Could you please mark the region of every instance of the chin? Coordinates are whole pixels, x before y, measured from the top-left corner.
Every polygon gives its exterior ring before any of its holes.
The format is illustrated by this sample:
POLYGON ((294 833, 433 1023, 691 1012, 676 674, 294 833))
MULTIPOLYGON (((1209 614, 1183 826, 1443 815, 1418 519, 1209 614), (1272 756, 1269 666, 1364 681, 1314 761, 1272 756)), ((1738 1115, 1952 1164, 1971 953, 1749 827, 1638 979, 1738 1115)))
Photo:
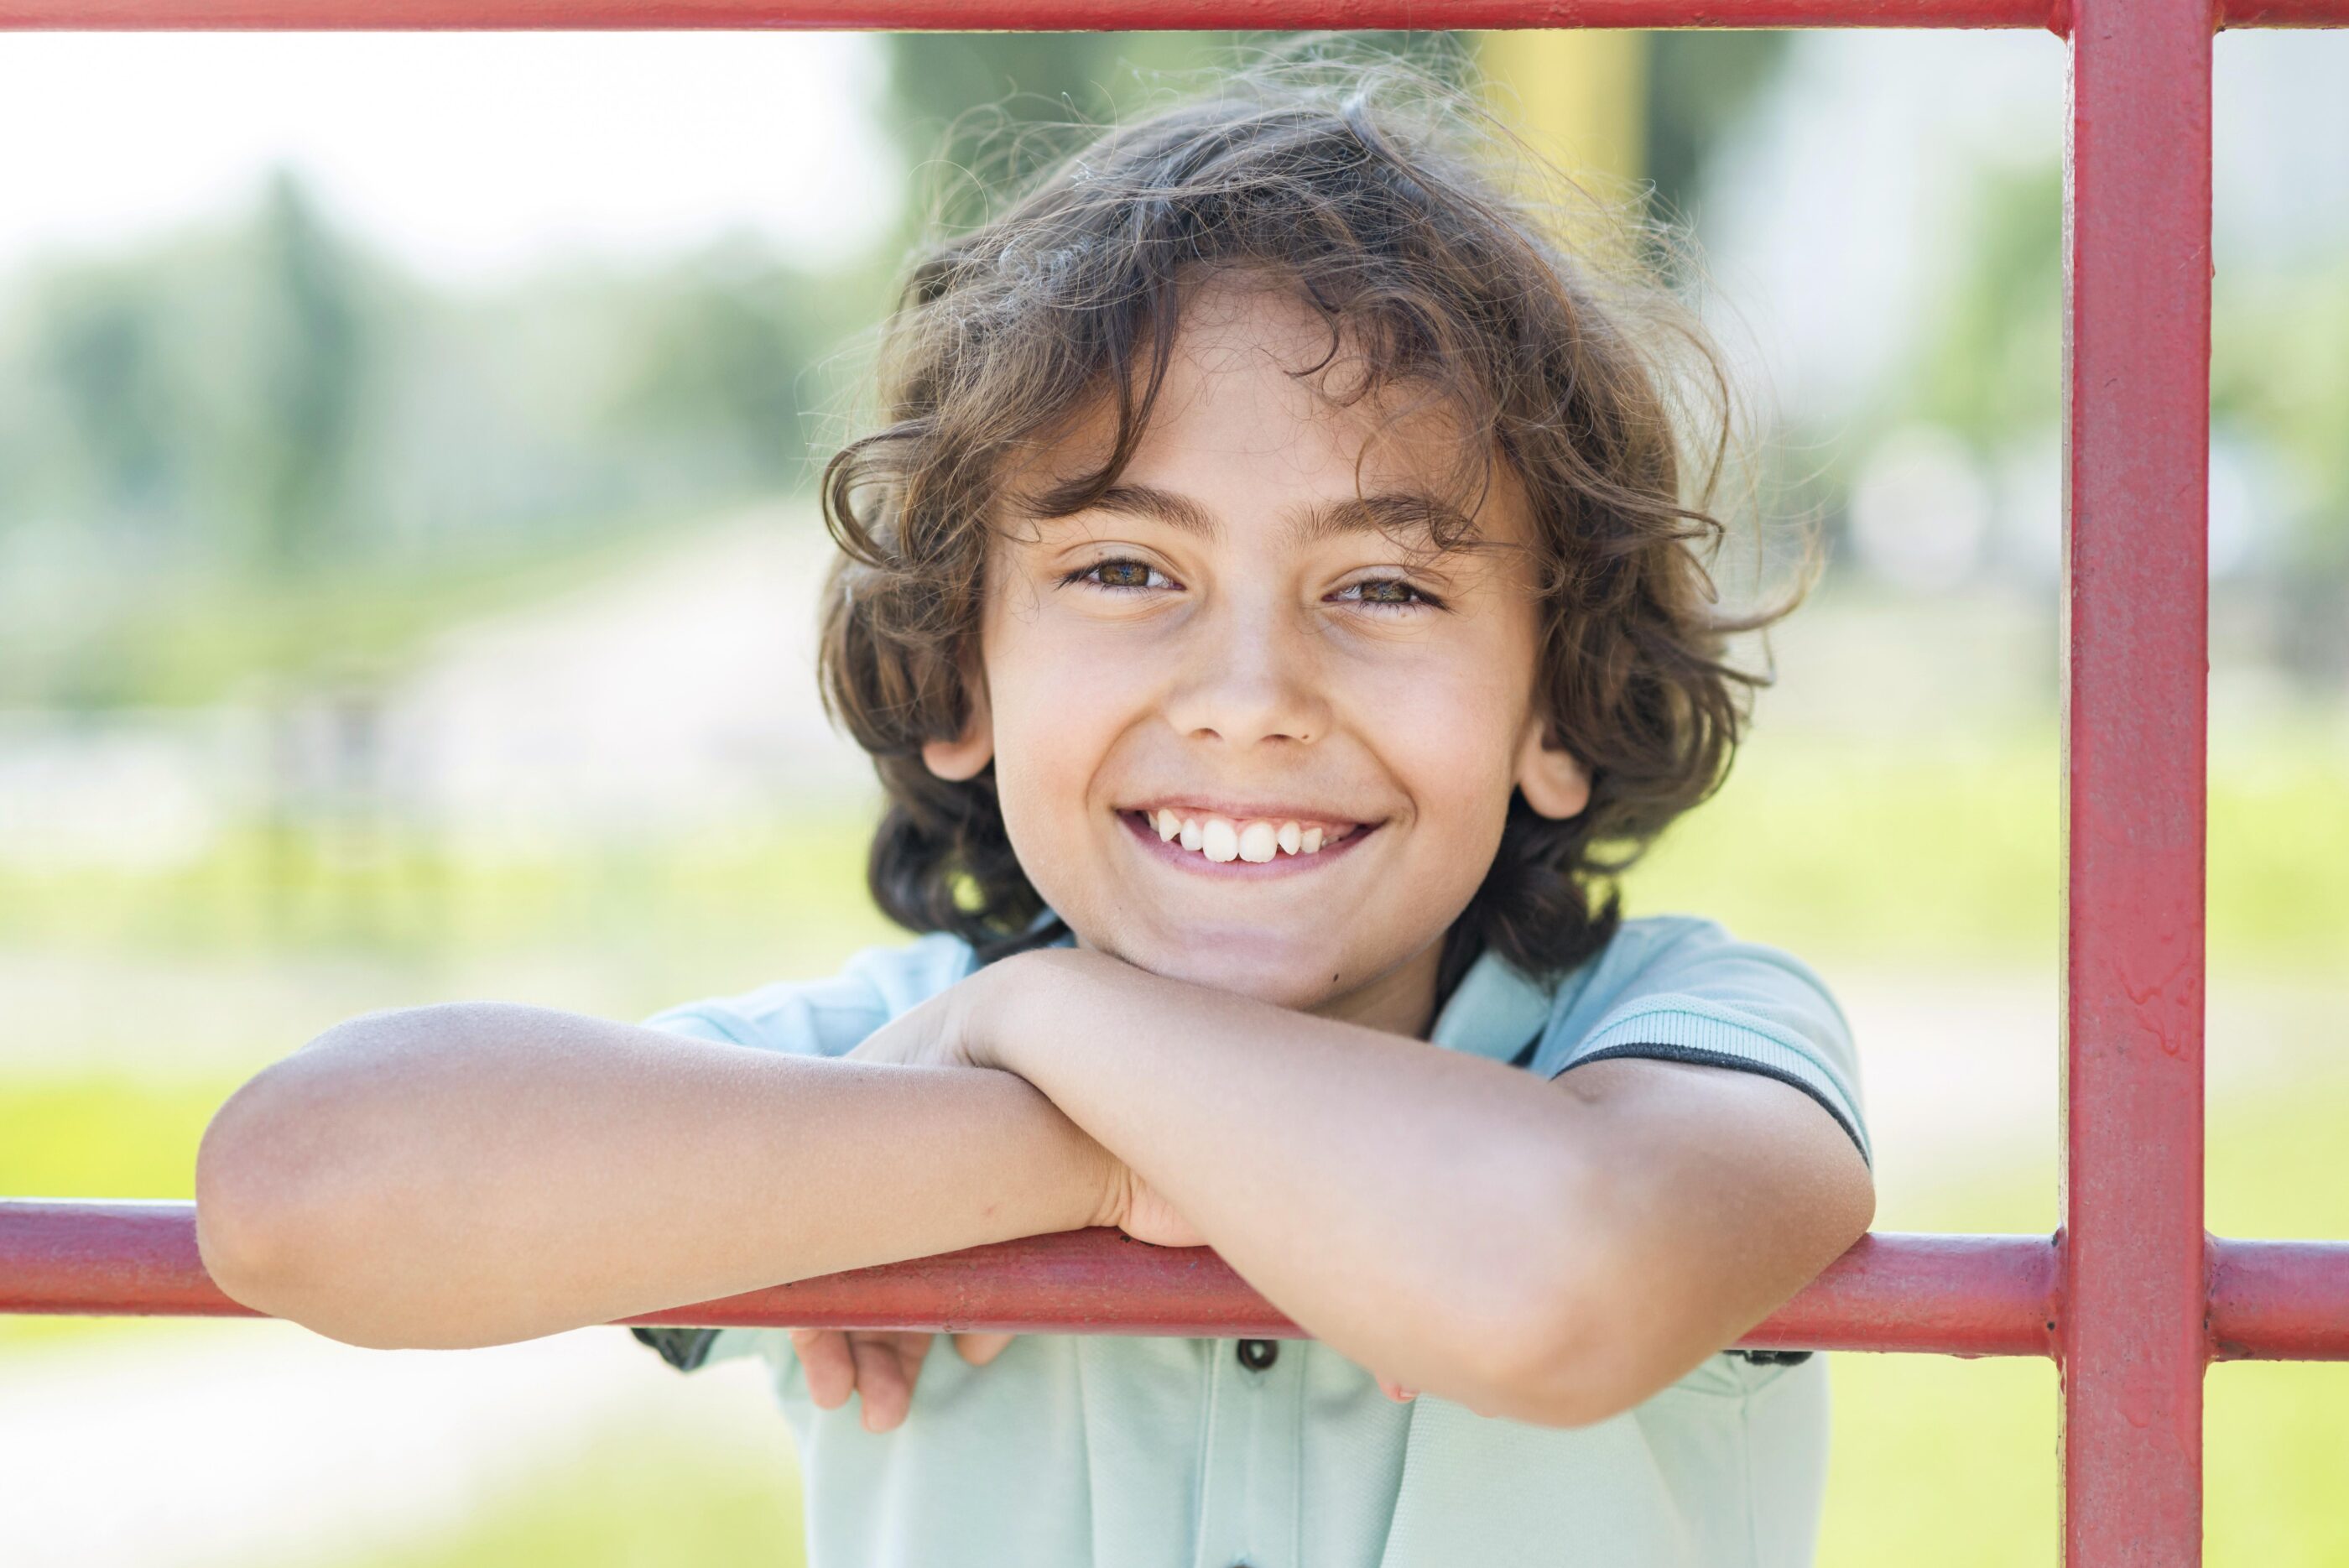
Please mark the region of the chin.
POLYGON ((1254 941, 1183 942, 1152 943, 1134 950, 1120 950, 1114 955, 1154 974, 1304 1012, 1333 994, 1328 977, 1341 972, 1340 961, 1316 953, 1301 952, 1289 945, 1259 938, 1254 941))

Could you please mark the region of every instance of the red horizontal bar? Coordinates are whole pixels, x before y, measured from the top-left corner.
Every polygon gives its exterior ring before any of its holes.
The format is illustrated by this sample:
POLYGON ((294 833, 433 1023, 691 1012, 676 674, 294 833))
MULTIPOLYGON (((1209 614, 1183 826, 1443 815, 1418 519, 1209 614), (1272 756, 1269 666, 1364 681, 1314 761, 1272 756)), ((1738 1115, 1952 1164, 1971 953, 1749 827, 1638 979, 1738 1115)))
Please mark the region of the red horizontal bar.
MULTIPOLYGON (((794 4, 766 0, 0 0, 0 31, 289 30, 684 30, 1077 31, 1306 28, 1376 29, 2042 28, 2068 36, 2073 0, 806 0, 794 4)), ((2349 26, 2349 0, 2212 0, 2213 26, 2232 28, 2349 26)))
MULTIPOLYGON (((1269 1305, 1208 1249, 1160 1249, 1132 1241, 1112 1230, 1059 1233, 801 1282, 627 1320, 716 1326, 795 1326, 1119 1333, 1226 1337, 1300 1337, 1303 1332, 1269 1305)), ((1903 1236, 1866 1237, 1796 1298, 1736 1343, 1748 1347, 1899 1350, 1972 1355, 2050 1354, 2049 1302, 2055 1268, 2050 1244, 2042 1237, 1903 1236)))
POLYGON ((2208 1329, 2211 1359, 2349 1360, 2349 1246, 2326 1241, 2218 1241, 2209 1248, 2208 1329))
MULTIPOLYGON (((809 1280, 625 1320, 720 1326, 841 1326, 1298 1338, 1302 1333, 1206 1249, 1153 1248, 1106 1229, 1042 1236, 809 1280)), ((1866 1237, 1795 1298, 1737 1343, 1749 1347, 1909 1351, 1962 1355, 2051 1354, 2052 1294, 2057 1262, 2050 1238, 1884 1234, 1866 1237)), ((258 1315, 222 1293, 204 1272, 195 1243, 192 1203, 0 1199, 0 1313, 108 1315, 258 1315)), ((2265 1262, 2257 1299, 2290 1286, 2301 1263, 2265 1262)), ((2349 1277, 2349 1261, 2326 1253, 2313 1268, 2330 1282, 2349 1277)))
MULTIPOLYGON (((1153 1248, 1106 1229, 1046 1235, 812 1279, 623 1320, 719 1326, 827 1326, 1297 1338, 1302 1334, 1208 1250, 1153 1248)), ((2056 1237, 1880 1233, 1866 1236, 1803 1291, 1735 1343, 1747 1348, 1813 1348, 1984 1355, 2052 1355, 2056 1334, 2060 1240, 2056 1237)), ((222 1293, 204 1272, 195 1243, 192 1203, 0 1199, 0 1314, 259 1316, 222 1293)), ((2349 1359, 2349 1243, 2210 1240, 2210 1320, 2213 1359, 2349 1359)))
MULTIPOLYGON (((2063 0, 0 0, 0 28, 101 30, 758 29, 953 31, 1057 31, 1279 29, 1742 28, 1874 27, 1915 28, 2047 28, 2060 33, 2063 0)), ((2280 0, 2304 9, 2321 0, 2280 0)))
POLYGON ((2229 29, 2266 28, 2316 28, 2349 26, 2349 0, 2240 0, 2218 6, 2221 16, 2220 26, 2229 29))
MULTIPOLYGON (((0 0, 0 31, 285 30, 691 30, 1075 31, 1304 28, 1379 29, 1650 28, 2042 28, 2068 36, 2072 0, 806 0, 795 5, 769 0, 0 0)), ((2213 25, 2231 28, 2349 26, 2349 0, 2213 0, 2213 25)))

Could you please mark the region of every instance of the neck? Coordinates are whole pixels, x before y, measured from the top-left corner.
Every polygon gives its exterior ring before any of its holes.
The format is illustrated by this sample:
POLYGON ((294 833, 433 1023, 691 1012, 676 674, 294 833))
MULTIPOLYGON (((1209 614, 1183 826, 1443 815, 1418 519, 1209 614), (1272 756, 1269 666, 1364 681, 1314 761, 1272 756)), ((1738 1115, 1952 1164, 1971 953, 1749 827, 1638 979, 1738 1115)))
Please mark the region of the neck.
POLYGON ((1445 945, 1440 937, 1402 964, 1352 989, 1336 994, 1307 1009, 1310 1013, 1425 1040, 1432 1032, 1440 1003, 1438 989, 1445 945))

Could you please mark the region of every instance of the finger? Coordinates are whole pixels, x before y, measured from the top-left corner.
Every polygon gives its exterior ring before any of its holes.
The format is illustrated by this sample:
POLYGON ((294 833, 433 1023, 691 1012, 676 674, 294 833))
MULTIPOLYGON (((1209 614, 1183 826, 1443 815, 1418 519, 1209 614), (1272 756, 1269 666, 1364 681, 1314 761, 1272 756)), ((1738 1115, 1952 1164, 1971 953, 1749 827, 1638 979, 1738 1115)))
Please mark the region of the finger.
POLYGON ((986 1366, 1003 1352, 1017 1335, 1007 1333, 962 1333, 952 1335, 956 1349, 965 1361, 973 1366, 986 1366))
POLYGON ((921 1331, 875 1331, 862 1337, 879 1345, 892 1363, 903 1386, 902 1403, 893 1405, 885 1399, 884 1411, 894 1407, 896 1415, 886 1423, 890 1428, 901 1423, 909 1412, 912 1395, 919 1378, 920 1369, 936 1336, 933 1333, 921 1331))
POLYGON ((918 1381, 921 1366, 930 1349, 936 1335, 931 1332, 896 1331, 883 1336, 896 1356, 905 1382, 909 1404, 912 1392, 918 1381))
POLYGON ((1373 1374, 1382 1393, 1392 1400, 1398 1402, 1407 1402, 1416 1397, 1416 1391, 1404 1388, 1395 1381, 1373 1374))
POLYGON ((801 1328, 787 1331, 804 1369, 811 1397, 819 1407, 829 1409, 843 1406, 855 1387, 856 1373, 847 1337, 842 1331, 801 1328))
POLYGON ((895 1347, 879 1335, 850 1334, 849 1345, 855 1364, 857 1386, 862 1403, 862 1423, 866 1430, 878 1433, 891 1429, 903 1420, 910 1404, 911 1386, 905 1366, 895 1347))

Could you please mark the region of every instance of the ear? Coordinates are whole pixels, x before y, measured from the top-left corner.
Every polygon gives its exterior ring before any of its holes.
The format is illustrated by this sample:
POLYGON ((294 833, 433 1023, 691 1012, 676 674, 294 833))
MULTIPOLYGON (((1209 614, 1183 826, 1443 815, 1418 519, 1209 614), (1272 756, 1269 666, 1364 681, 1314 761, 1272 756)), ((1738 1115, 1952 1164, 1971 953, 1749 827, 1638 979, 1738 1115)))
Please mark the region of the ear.
POLYGON ((968 713, 962 732, 951 740, 926 742, 922 748, 923 761, 933 775, 952 782, 965 782, 977 775, 993 758, 991 714, 984 680, 965 680, 970 695, 968 713))
POLYGON ((1515 781, 1530 806, 1544 817, 1562 820, 1575 817, 1588 806, 1591 791, 1589 774, 1584 764, 1554 738, 1546 717, 1537 713, 1529 722, 1520 745, 1515 781))

